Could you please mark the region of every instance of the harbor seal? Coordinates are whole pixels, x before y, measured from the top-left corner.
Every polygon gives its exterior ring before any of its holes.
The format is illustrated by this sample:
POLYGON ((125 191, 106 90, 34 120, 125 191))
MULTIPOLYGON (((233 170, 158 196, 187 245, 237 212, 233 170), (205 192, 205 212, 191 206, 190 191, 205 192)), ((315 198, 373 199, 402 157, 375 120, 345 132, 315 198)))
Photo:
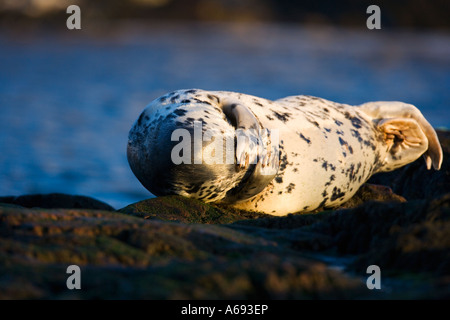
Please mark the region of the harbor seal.
POLYGON ((200 199, 206 202, 225 203, 240 209, 257 211, 279 216, 297 212, 308 212, 318 209, 335 207, 350 199, 362 185, 375 173, 394 170, 411 162, 423 155, 427 168, 439 170, 442 162, 442 150, 436 132, 415 106, 406 103, 389 101, 371 102, 356 106, 338 103, 307 95, 292 96, 273 101, 241 93, 221 91, 205 91, 198 88, 174 91, 156 99, 147 106, 135 122, 129 133, 127 156, 130 167, 137 178, 155 196, 174 194, 200 199))

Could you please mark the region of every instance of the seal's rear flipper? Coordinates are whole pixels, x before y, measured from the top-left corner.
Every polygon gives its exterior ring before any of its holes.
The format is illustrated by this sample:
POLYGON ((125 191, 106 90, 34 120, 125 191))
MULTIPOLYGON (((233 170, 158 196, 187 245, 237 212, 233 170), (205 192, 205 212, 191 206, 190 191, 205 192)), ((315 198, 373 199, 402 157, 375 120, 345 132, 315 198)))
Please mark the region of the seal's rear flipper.
POLYGON ((383 133, 387 147, 386 163, 381 171, 390 171, 412 162, 423 154, 428 170, 433 166, 436 171, 440 169, 443 159, 443 154, 441 146, 435 131, 417 108, 412 105, 400 102, 381 102, 370 102, 359 106, 359 109, 372 118, 379 130, 383 133))

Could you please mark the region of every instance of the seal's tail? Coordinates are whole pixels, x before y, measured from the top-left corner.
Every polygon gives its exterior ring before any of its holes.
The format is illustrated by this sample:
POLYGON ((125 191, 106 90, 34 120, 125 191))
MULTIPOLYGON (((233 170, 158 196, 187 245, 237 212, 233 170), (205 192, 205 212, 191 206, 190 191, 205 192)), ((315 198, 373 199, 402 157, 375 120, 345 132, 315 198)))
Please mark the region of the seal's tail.
POLYGON ((377 127, 383 133, 388 149, 386 163, 383 171, 390 171, 407 164, 415 160, 422 154, 424 158, 428 169, 432 167, 436 170, 440 169, 443 159, 443 152, 437 135, 434 129, 417 108, 413 105, 394 101, 381 101, 377 102, 371 102, 360 105, 359 109, 369 116, 377 127))

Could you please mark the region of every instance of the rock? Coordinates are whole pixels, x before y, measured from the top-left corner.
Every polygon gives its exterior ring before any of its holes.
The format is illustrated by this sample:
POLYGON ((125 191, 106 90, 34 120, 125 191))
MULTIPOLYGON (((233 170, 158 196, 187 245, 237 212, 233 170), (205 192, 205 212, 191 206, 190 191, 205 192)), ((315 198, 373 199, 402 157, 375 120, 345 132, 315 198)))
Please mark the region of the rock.
MULTIPOLYGON (((205 203, 199 200, 175 195, 173 196, 165 196, 143 200, 129 205, 123 208, 118 210, 119 212, 147 219, 157 219, 167 221, 174 221, 186 223, 195 223, 218 224, 230 223, 243 220, 247 220, 267 218, 265 221, 280 221, 277 219, 271 220, 274 216, 258 212, 251 212, 237 209, 224 205, 212 203, 205 203)), ((393 193, 389 187, 369 184, 364 184, 352 199, 340 206, 339 208, 351 208, 356 207, 368 201, 382 201, 386 202, 390 201, 401 202, 406 202, 404 198, 393 193)), ((317 218, 309 218, 314 220, 317 218)), ((320 213, 320 210, 315 211, 320 213)))
POLYGON ((119 210, 119 212, 148 219, 157 219, 167 221, 176 221, 186 223, 202 223, 206 224, 229 223, 240 220, 247 219, 254 219, 262 217, 268 217, 268 215, 255 212, 250 212, 203 202, 199 200, 180 196, 162 196, 141 201, 130 205, 119 210))
POLYGON ((450 286, 448 282, 449 240, 449 194, 437 200, 419 200, 408 202, 373 202, 354 208, 308 214, 240 220, 230 224, 183 223, 136 216, 109 211, 78 209, 32 209, 16 207, 0 207, 0 230, 3 244, 0 248, 0 282, 2 286, 0 298, 79 299, 293 299, 325 298, 329 299, 402 298, 447 297, 450 286), (374 292, 365 288, 366 267, 372 264, 380 265, 383 273, 383 283, 391 283, 388 291, 374 292), (80 265, 83 275, 83 290, 70 292, 65 287, 66 267, 72 264, 80 265), (407 280, 401 279, 408 274, 407 280))
POLYGON ((440 198, 428 201, 423 201, 418 203, 413 207, 409 207, 407 213, 397 219, 396 223, 386 223, 383 231, 380 230, 380 236, 374 239, 365 254, 358 259, 352 267, 360 269, 370 261, 378 265, 386 270, 390 270, 398 274, 405 271, 428 273, 441 276, 450 276, 450 192, 440 198))
POLYGON ((350 209, 343 209, 308 215, 293 215, 277 218, 238 221, 230 226, 238 230, 245 230, 247 234, 257 235, 276 242, 280 245, 304 253, 310 253, 312 257, 326 257, 326 261, 335 263, 341 258, 350 258, 342 265, 346 270, 363 276, 368 266, 377 265, 382 269, 384 282, 388 284, 393 298, 450 298, 450 281, 448 281, 450 273, 450 193, 437 199, 425 200, 415 200, 408 202, 391 202, 387 203, 375 201, 350 209))
POLYGON ((114 210, 114 208, 105 203, 90 197, 84 196, 63 194, 59 193, 52 193, 48 194, 35 194, 19 196, 12 196, 0 197, 0 203, 12 204, 28 208, 38 207, 41 208, 58 208, 77 209, 81 208, 86 209, 109 210, 114 210))
POLYGON ((372 297, 374 293, 368 291, 359 277, 350 276, 328 267, 318 260, 306 257, 280 243, 266 238, 264 234, 256 235, 231 228, 227 225, 189 224, 140 218, 120 213, 95 210, 0 208, 0 228, 2 236, 2 245, 0 249, 0 298, 17 299, 37 298, 42 299, 76 298, 81 299, 259 299, 354 298, 372 297), (82 275, 82 290, 66 290, 66 267, 72 264, 80 265, 82 275))
POLYGON ((441 170, 437 171, 433 169, 427 170, 422 157, 410 164, 397 170, 391 172, 375 174, 368 182, 392 187, 393 192, 404 197, 408 200, 417 199, 435 198, 450 192, 450 131, 436 130, 443 149, 444 157, 441 170))
POLYGON ((371 201, 388 202, 406 202, 405 198, 394 193, 391 188, 386 186, 373 184, 365 183, 359 189, 355 195, 349 200, 337 208, 335 209, 350 208, 354 208, 364 204, 371 201))

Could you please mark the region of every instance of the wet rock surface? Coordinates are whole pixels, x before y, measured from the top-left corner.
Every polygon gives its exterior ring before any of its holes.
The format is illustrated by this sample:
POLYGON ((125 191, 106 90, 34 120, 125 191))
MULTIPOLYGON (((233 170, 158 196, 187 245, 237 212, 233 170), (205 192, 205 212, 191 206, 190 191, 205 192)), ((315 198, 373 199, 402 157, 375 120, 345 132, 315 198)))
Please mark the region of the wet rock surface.
POLYGON ((8 299, 261 299, 450 299, 450 189, 448 167, 449 145, 448 132, 438 132, 446 154, 441 171, 427 171, 421 159, 399 170, 374 177, 348 202, 340 208, 309 214, 293 214, 283 217, 275 217, 253 212, 247 212, 176 196, 161 197, 138 202, 116 211, 107 205, 87 197, 78 198, 68 195, 49 195, 1 198, 0 211, 0 298, 8 299), (79 265, 82 273, 82 290, 68 290, 66 268, 73 264, 79 265), (368 265, 378 265, 381 270, 381 290, 369 290, 366 285, 368 265))
POLYGON ((441 169, 439 171, 431 170, 427 170, 422 157, 414 162, 397 170, 391 172, 376 174, 369 181, 370 183, 382 185, 391 187, 394 193, 404 197, 408 200, 431 198, 437 197, 445 194, 450 191, 450 163, 449 159, 450 151, 450 131, 437 131, 440 142, 444 153, 444 157, 441 169))
POLYGON ((58 193, 51 193, 49 194, 35 194, 19 196, 12 196, 0 197, 0 203, 5 203, 30 208, 38 207, 41 208, 60 208, 75 209, 80 208, 87 209, 110 210, 115 210, 110 205, 90 197, 77 195, 70 195, 58 193))

